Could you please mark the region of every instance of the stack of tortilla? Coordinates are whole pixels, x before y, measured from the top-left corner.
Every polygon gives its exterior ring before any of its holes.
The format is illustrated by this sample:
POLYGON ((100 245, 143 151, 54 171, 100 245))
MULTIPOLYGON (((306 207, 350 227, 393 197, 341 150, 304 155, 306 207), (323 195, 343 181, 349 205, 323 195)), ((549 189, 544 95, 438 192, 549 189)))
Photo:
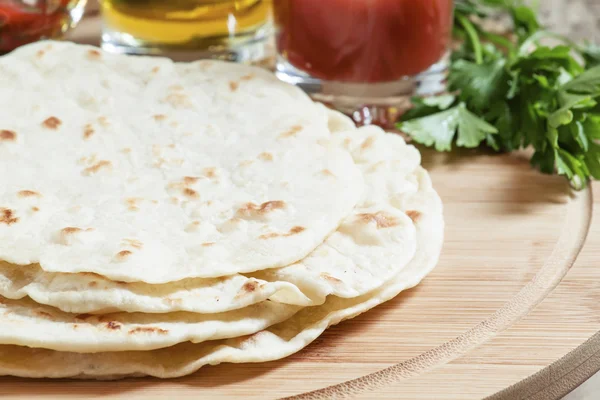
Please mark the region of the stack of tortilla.
POLYGON ((374 127, 356 128, 349 119, 312 101, 299 89, 278 81, 269 71, 212 60, 177 65, 168 59, 107 54, 93 47, 57 42, 39 42, 0 58, 0 267, 0 374, 28 377, 85 377, 102 379, 147 375, 165 378, 189 374, 208 364, 270 361, 287 356, 310 344, 329 326, 359 314, 418 284, 437 262, 443 239, 442 205, 425 170, 420 167, 420 153, 398 136, 374 127))

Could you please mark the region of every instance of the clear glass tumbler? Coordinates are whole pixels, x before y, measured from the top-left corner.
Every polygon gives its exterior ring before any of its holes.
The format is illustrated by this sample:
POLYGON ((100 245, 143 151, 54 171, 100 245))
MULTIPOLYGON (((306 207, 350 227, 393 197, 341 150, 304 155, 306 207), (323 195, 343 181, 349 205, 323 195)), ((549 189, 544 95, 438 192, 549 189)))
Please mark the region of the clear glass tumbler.
POLYGON ((267 57, 268 41, 272 35, 271 0, 100 0, 103 19, 102 47, 109 51, 123 53, 165 55, 177 60, 191 60, 201 58, 214 58, 242 62, 258 61, 267 57))
POLYGON ((0 54, 8 52, 20 46, 42 39, 55 39, 61 37, 78 23, 82 16, 85 8, 86 0, 0 0, 0 54))
POLYGON ((276 72, 280 79, 300 86, 316 99, 332 106, 352 116, 359 123, 389 125, 400 111, 407 108, 413 95, 425 95, 438 93, 445 90, 453 16, 453 0, 274 0, 274 12, 278 58, 276 72))

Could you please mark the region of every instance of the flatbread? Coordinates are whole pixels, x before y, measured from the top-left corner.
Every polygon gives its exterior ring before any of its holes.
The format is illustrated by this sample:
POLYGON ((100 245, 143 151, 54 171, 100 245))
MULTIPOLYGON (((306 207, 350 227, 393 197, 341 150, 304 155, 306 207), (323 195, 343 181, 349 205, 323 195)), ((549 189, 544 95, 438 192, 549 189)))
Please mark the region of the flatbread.
POLYGON ((394 297, 401 291, 417 285, 433 268, 437 262, 443 241, 443 222, 441 201, 433 189, 426 172, 420 168, 416 174, 420 190, 415 194, 408 194, 397 197, 397 206, 404 210, 412 209, 421 213, 416 223, 418 235, 418 247, 415 259, 391 281, 374 292, 353 299, 329 298, 324 305, 304 309, 288 320, 250 336, 198 344, 185 343, 169 348, 145 352, 115 352, 88 354, 56 351, 15 346, 0 346, 0 374, 36 378, 59 378, 70 377, 108 379, 148 375, 164 378, 170 378, 191 374, 203 366, 229 362, 239 363, 268 361, 286 357, 302 349, 318 337, 327 327, 353 317, 394 297))
POLYGON ((102 313, 118 311, 158 313, 181 311, 212 313, 238 309, 267 299, 293 305, 312 306, 322 304, 329 295, 348 298, 359 296, 380 287, 406 265, 413 256, 416 246, 415 229, 411 220, 415 215, 412 209, 405 213, 394 207, 397 196, 416 191, 418 187, 413 173, 420 163, 420 153, 412 146, 407 145, 400 136, 386 133, 375 127, 366 127, 356 130, 341 117, 332 112, 329 119, 333 145, 349 150, 363 176, 368 188, 357 206, 336 231, 303 260, 289 266, 252 273, 211 279, 197 278, 155 285, 139 282, 116 282, 95 274, 74 274, 45 272, 38 265, 20 266, 0 262, 0 295, 13 299, 29 296, 38 303, 51 305, 67 312, 82 313, 102 313))
POLYGON ((157 284, 197 277, 210 278, 289 265, 311 253, 351 213, 363 192, 362 175, 347 152, 328 144, 329 133, 327 111, 313 103, 301 90, 278 81, 273 75, 258 68, 212 61, 176 65, 167 59, 106 54, 93 47, 57 42, 39 42, 17 50, 0 59, 0 83, 4 89, 0 102, 0 170, 11 172, 0 176, 0 259, 16 265, 38 264, 45 272, 96 273, 114 280, 157 284))

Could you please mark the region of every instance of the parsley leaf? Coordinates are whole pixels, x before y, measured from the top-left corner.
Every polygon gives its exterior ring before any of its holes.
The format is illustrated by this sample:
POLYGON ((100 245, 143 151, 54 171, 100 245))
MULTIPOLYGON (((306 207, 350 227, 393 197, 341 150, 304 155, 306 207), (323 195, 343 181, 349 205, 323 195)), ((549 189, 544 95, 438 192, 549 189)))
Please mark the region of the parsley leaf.
POLYGON ((457 3, 455 11, 455 36, 463 42, 452 54, 452 62, 448 78, 449 90, 455 94, 413 100, 414 107, 403 115, 398 127, 418 142, 442 151, 450 151, 453 145, 472 148, 485 144, 499 151, 511 151, 530 146, 535 150, 530 163, 544 173, 558 173, 568 178, 576 188, 584 187, 589 178, 600 179, 600 129, 600 47, 593 45, 578 46, 559 36, 543 30, 534 11, 521 0, 464 0, 457 3), (515 41, 511 41, 503 36, 487 32, 478 21, 489 14, 489 7, 501 8, 512 17, 515 41), (545 37, 551 37, 564 44, 552 47, 540 46, 539 40, 545 37), (578 52, 585 61, 585 66, 580 65, 573 55, 578 52))
POLYGON ((499 131, 484 120, 467 110, 465 103, 461 103, 447 110, 428 116, 399 124, 399 128, 412 136, 414 140, 427 146, 435 146, 436 150, 441 151, 447 151, 451 150, 453 141, 457 133, 456 143, 460 147, 464 147, 471 148, 478 147, 482 140, 487 139, 489 135, 495 134, 499 131))

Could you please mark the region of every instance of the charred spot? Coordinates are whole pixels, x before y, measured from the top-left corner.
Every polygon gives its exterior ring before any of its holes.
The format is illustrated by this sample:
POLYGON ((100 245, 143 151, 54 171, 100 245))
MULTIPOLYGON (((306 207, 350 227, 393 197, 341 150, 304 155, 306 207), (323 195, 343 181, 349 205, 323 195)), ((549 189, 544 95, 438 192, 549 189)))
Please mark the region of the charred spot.
POLYGON ((156 121, 162 121, 166 119, 167 118, 166 115, 162 114, 156 114, 158 115, 153 115, 153 119, 156 121))
POLYGON ((93 49, 91 50, 89 50, 87 54, 89 59, 96 60, 100 59, 101 55, 100 51, 93 49))
POLYGON ((34 191, 28 190, 23 190, 18 192, 18 196, 21 197, 41 197, 41 194, 38 193, 34 191))
POLYGON ((214 242, 205 242, 204 244, 203 242, 201 246, 205 247, 209 247, 214 245, 216 243, 214 242))
POLYGON ((10 130, 0 130, 0 141, 16 141, 16 138, 17 136, 15 132, 10 130))
POLYGON ((248 81, 254 79, 255 75, 252 73, 245 75, 241 77, 240 76, 240 80, 244 81, 248 81))
POLYGON ((213 167, 207 167, 209 168, 204 168, 203 173, 206 177, 210 178, 214 178, 217 176, 216 173, 216 169, 213 167))
POLYGON ((42 122, 42 125, 46 128, 55 130, 59 128, 62 123, 62 121, 56 117, 52 116, 42 122))
POLYGON ((121 328, 121 324, 115 321, 110 321, 105 324, 105 325, 108 329, 115 330, 120 330, 121 328))
POLYGON ((288 130, 282 133, 279 137, 282 138, 286 138, 295 136, 298 132, 299 132, 304 128, 300 125, 294 125, 288 130))
POLYGON ((289 233, 286 235, 289 236, 303 232, 305 229, 305 228, 300 226, 296 226, 292 228, 291 228, 289 233))
POLYGON ((260 216, 265 215, 272 211, 285 208, 286 205, 284 201, 276 200, 272 201, 265 202, 258 206, 253 203, 248 203, 238 210, 236 214, 242 217, 247 217, 260 216))
POLYGON ((86 124, 84 128, 84 139, 88 139, 92 137, 94 135, 95 131, 91 124, 86 124))
POLYGON ((229 83, 229 87, 232 92, 237 90, 239 87, 239 83, 234 81, 230 81, 229 83))
POLYGON ((43 318, 50 319, 52 319, 52 315, 51 314, 44 311, 35 311, 35 314, 43 318))
POLYGON ((68 235, 76 233, 83 231, 81 228, 75 227, 68 227, 61 229, 61 233, 68 235))
POLYGON ((413 222, 417 223, 420 218, 422 214, 422 213, 416 210, 408 210, 407 212, 406 210, 406 214, 413 222))
POLYGON ((131 251, 127 250, 123 250, 119 252, 118 252, 116 256, 117 258, 122 260, 128 257, 133 254, 131 251))
POLYGON ((97 281, 92 281, 88 283, 88 287, 92 287, 92 288, 97 286, 98 285, 97 281))
POLYGON ((271 161, 273 160, 273 156, 272 154, 267 152, 262 152, 264 153, 259 154, 258 158, 261 160, 266 161, 271 161))
POLYGON ((103 160, 98 162, 92 166, 84 169, 83 173, 88 176, 94 174, 98 172, 102 169, 111 169, 113 164, 109 161, 103 160))
POLYGON ((155 327, 138 327, 128 331, 129 334, 142 333, 148 333, 167 334, 168 330, 163 329, 155 327))
POLYGON ((126 238, 127 239, 123 239, 122 244, 126 246, 133 247, 131 248, 139 249, 143 248, 143 243, 140 241, 136 239, 132 239, 126 238))
POLYGON ((5 224, 10 226, 11 225, 18 222, 19 218, 15 216, 15 214, 13 210, 6 208, 0 208, 0 224, 5 224))
POLYGON ((358 217, 362 222, 366 223, 375 222, 379 229, 392 227, 396 226, 400 223, 397 218, 393 216, 380 211, 374 214, 367 213, 359 214, 358 217))
POLYGON ((34 212, 38 212, 40 210, 39 207, 34 206, 30 208, 32 209, 31 210, 34 212))
POLYGON ((284 234, 276 233, 272 233, 264 234, 259 236, 259 239, 269 239, 277 237, 288 237, 302 232, 306 229, 305 228, 300 226, 296 226, 292 228, 291 228, 289 232, 284 234))
POLYGON ((183 179, 184 183, 189 185, 198 182, 199 178, 198 177, 186 176, 183 179))
POLYGON ((154 73, 158 73, 160 69, 160 67, 158 66, 156 66, 152 68, 151 72, 154 73))
POLYGON ((77 319, 82 320, 86 320, 90 318, 94 317, 94 316, 90 314, 85 313, 83 314, 79 314, 74 317, 77 319))
POLYGON ((190 188, 185 188, 183 189, 183 193, 186 197, 193 198, 195 198, 194 199, 199 197, 199 194, 194 190, 190 188))

